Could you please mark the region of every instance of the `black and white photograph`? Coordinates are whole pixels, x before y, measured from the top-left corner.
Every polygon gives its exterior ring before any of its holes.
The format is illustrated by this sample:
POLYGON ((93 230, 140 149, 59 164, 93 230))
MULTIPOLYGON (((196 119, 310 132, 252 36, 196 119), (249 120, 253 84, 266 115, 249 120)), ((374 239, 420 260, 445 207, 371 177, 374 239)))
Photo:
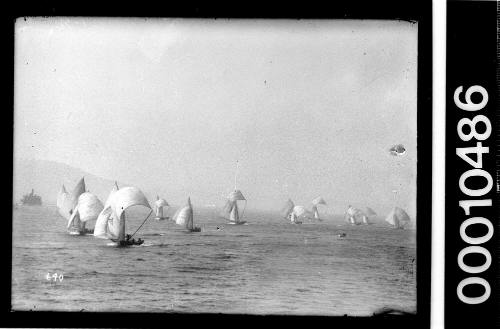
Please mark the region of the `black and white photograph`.
POLYGON ((371 316, 385 312, 417 314, 417 222, 430 223, 430 218, 417 218, 417 89, 419 22, 393 19, 256 19, 73 17, 25 17, 15 22, 11 306, 16 311, 180 313, 325 316, 371 316))

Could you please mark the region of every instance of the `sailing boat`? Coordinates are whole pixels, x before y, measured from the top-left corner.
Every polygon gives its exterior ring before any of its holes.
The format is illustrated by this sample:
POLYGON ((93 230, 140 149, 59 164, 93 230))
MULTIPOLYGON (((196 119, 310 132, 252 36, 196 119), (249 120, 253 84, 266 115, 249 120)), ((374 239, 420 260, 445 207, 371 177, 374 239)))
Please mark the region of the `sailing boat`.
POLYGON ((321 221, 321 219, 318 212, 317 207, 318 205, 323 204, 321 205, 326 205, 326 203, 324 199, 320 196, 316 198, 312 201, 312 210, 314 214, 314 218, 321 221))
POLYGON ((363 224, 368 225, 374 224, 372 222, 368 220, 371 216, 372 217, 376 216, 376 212, 371 208, 370 207, 366 207, 364 212, 365 216, 364 218, 363 216, 363 224))
POLYGON ((223 209, 222 217, 229 219, 229 224, 239 225, 247 223, 242 220, 244 211, 246 207, 246 200, 241 191, 239 190, 235 190, 230 193, 228 197, 225 205, 223 209), (241 216, 239 210, 238 201, 245 201, 245 203, 241 216))
POLYGON ((295 206, 293 209, 292 213, 290 215, 290 219, 292 224, 302 224, 302 221, 298 221, 300 220, 298 219, 302 217, 309 218, 313 217, 313 213, 305 208, 304 206, 295 206))
POLYGON ((177 224, 185 228, 190 232, 200 232, 202 228, 198 227, 195 227, 193 221, 193 211, 191 201, 189 196, 187 202, 185 206, 177 210, 173 217, 173 219, 176 223, 177 224))
POLYGON ((234 191, 231 192, 228 197, 225 205, 222 211, 222 217, 230 220, 229 224, 239 225, 247 223, 242 220, 244 211, 245 211, 247 201, 240 190, 236 188, 237 184, 238 164, 238 160, 236 163, 236 168, 234 182, 234 191), (240 217, 238 201, 245 201, 244 207, 240 217))
POLYGON ((158 194, 157 196, 157 200, 155 202, 156 211, 156 215, 155 219, 158 220, 163 220, 168 219, 168 217, 164 217, 163 214, 163 207, 169 207, 169 205, 165 199, 159 198, 158 194))
POLYGON ((411 221, 409 215, 402 209, 398 207, 394 207, 393 209, 388 215, 385 220, 387 222, 397 229, 404 229, 411 221))
MULTIPOLYGON (((147 208, 151 209, 151 207, 145 196, 141 190, 135 187, 125 187, 111 192, 106 202, 106 205, 99 215, 96 222, 94 230, 94 236, 101 238, 109 239, 116 243, 116 246, 128 246, 137 244, 138 245, 142 244, 144 241, 140 239, 136 242, 134 239, 130 240, 135 233, 139 230, 149 217, 152 211, 149 214, 141 225, 132 236, 125 234, 126 230, 126 223, 125 212, 127 208, 134 206, 141 205, 147 208)), ((116 183, 114 188, 117 188, 116 183)))
POLYGON ((281 210, 280 213, 283 217, 284 218, 290 220, 291 217, 290 217, 293 211, 293 209, 295 206, 292 200, 290 199, 289 198, 281 210))
POLYGON ((67 220, 69 220, 78 202, 78 199, 81 194, 85 193, 85 184, 83 176, 78 182, 73 190, 69 193, 67 193, 63 185, 57 199, 58 209, 60 215, 67 220))
POLYGON ((362 211, 349 205, 349 206, 344 215, 346 221, 352 225, 359 225, 363 222, 367 221, 366 216, 362 211))
POLYGON ((89 233, 92 234, 94 230, 85 228, 86 223, 91 220, 96 220, 104 207, 101 201, 93 193, 85 192, 79 196, 77 204, 68 222, 67 227, 71 235, 84 235, 89 233))

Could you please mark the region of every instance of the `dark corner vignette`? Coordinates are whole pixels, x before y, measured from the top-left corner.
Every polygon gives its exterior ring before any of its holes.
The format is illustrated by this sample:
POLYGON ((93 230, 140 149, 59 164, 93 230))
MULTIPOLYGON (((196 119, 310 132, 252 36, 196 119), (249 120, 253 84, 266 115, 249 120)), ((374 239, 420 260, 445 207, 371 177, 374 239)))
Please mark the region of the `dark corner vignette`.
POLYGON ((498 98, 497 3, 492 1, 447 1, 447 10, 446 144, 445 249, 445 328, 470 327, 494 328, 500 326, 499 284, 498 268, 499 258, 499 232, 500 226, 498 206, 498 157, 499 123, 498 98))

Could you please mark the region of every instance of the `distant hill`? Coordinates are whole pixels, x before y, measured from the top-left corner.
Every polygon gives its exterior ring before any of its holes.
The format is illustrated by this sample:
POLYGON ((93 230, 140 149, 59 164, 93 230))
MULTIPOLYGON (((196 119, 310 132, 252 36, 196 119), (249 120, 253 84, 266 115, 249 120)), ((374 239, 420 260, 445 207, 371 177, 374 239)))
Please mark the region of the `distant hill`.
MULTIPOLYGON (((80 178, 84 177, 86 185, 86 189, 95 194, 103 201, 106 199, 114 184, 114 180, 106 179, 65 164, 52 161, 43 160, 15 159, 13 165, 13 202, 19 202, 23 195, 30 192, 33 187, 35 193, 41 196, 44 205, 55 205, 57 194, 63 183, 67 190, 71 191, 74 187, 80 178)), ((122 182, 118 182, 119 186, 129 185, 122 182)))

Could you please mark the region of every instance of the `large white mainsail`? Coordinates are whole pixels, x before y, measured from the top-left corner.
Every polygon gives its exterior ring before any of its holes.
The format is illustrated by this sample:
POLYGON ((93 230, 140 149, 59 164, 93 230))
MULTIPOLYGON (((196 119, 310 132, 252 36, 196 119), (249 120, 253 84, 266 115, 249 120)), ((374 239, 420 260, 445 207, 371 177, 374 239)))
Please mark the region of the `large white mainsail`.
POLYGON ((387 216, 385 220, 395 228, 402 229, 406 226, 411 222, 411 220, 408 214, 402 209, 398 207, 394 207, 391 211, 387 216))
POLYGON ((295 205, 291 199, 288 199, 284 206, 282 208, 280 212, 281 215, 286 219, 290 219, 290 216, 293 211, 293 209, 295 206, 295 205))
POLYGON ((94 236, 98 237, 111 239, 120 242, 125 241, 125 210, 130 207, 138 205, 141 205, 151 209, 151 207, 148 202, 142 191, 135 187, 125 187, 111 193, 109 198, 108 196, 109 205, 102 210, 97 220, 94 231, 94 236))
POLYGON ((74 232, 75 231, 81 234, 86 233, 85 225, 87 221, 96 220, 104 207, 102 203, 98 198, 98 197, 91 193, 87 192, 80 194, 78 202, 69 220, 68 221, 67 228, 74 232))
POLYGON ((161 198, 160 199, 158 195, 157 198, 156 202, 155 200, 156 214, 156 219, 163 219, 165 218, 163 214, 163 207, 169 207, 169 205, 165 199, 161 198))
POLYGON ((189 196, 186 205, 180 208, 175 214, 173 218, 176 224, 177 224, 189 230, 193 230, 194 228, 193 217, 193 211, 191 201, 189 196))
POLYGON ((74 189, 70 193, 66 193, 64 197, 61 197, 60 201, 60 205, 58 208, 60 215, 67 220, 69 220, 78 202, 79 196, 86 191, 85 184, 83 176, 76 185, 74 189))
POLYGON ((112 221, 109 220, 112 213, 111 206, 112 198, 115 192, 119 190, 117 182, 115 180, 115 184, 112 189, 104 205, 104 207, 97 219, 94 229, 94 236, 101 238, 105 238, 109 239, 111 238, 110 229, 111 224, 112 226, 112 221))
POLYGON ((246 200, 241 191, 239 190, 233 190, 229 195, 227 199, 226 203, 224 207, 222 216, 230 220, 231 223, 236 224, 243 224, 247 221, 242 220, 244 211, 246 206, 246 200), (241 215, 239 211, 238 201, 245 201, 245 206, 241 215))

